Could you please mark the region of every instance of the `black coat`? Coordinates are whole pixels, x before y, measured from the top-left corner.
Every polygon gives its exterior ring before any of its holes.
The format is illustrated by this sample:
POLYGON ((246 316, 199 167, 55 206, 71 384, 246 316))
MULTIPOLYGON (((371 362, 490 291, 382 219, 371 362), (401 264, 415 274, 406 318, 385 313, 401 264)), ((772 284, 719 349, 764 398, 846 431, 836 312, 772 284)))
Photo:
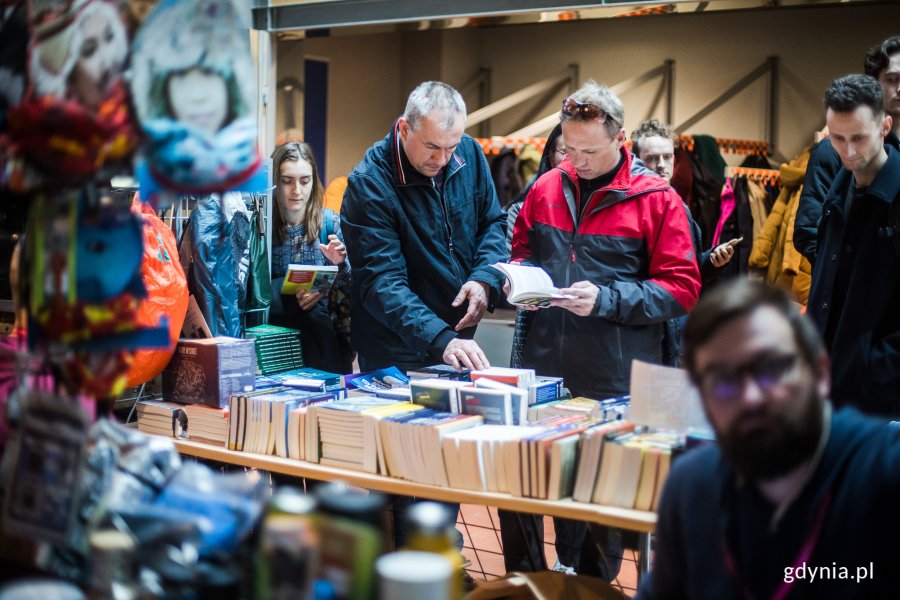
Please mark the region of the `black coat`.
POLYGON ((853 174, 844 169, 839 172, 825 200, 818 233, 818 258, 814 266, 807 310, 825 339, 832 362, 832 397, 836 405, 852 404, 867 412, 900 418, 900 260, 888 230, 890 205, 900 201, 900 152, 888 147, 888 159, 869 187, 854 199, 851 215, 847 214, 847 195, 854 185, 853 174))

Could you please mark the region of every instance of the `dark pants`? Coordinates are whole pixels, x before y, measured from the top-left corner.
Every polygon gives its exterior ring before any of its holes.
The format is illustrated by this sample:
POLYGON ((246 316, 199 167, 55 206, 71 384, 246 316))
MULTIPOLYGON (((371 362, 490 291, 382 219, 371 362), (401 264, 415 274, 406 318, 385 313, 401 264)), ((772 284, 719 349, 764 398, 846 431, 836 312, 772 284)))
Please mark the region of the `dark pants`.
MULTIPOLYGON (((272 324, 300 330, 304 366, 320 369, 332 373, 347 374, 352 372, 352 352, 348 340, 336 328, 326 301, 320 300, 315 306, 305 311, 300 308, 295 297, 290 295, 276 295, 271 306, 269 321, 272 324)), ((278 284, 278 280, 273 280, 273 287, 278 284)))
MULTIPOLYGON (((598 577, 611 582, 620 571, 623 549, 621 531, 617 529, 585 522, 553 517, 556 534, 556 548, 560 563, 575 570, 577 574, 598 577)), ((498 509, 506 572, 542 570, 547 568, 543 551, 543 516, 498 509)))

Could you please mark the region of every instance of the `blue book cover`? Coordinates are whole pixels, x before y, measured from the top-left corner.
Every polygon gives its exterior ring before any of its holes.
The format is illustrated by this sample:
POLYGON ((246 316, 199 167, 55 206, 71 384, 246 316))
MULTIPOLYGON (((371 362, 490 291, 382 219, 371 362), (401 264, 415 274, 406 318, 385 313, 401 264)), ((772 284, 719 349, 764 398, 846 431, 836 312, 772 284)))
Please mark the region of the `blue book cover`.
POLYGON ((510 394, 502 390, 487 388, 473 388, 459 389, 461 412, 468 414, 483 415, 485 424, 502 425, 508 425, 517 424, 512 407, 512 399, 510 394))
POLYGON ((409 384, 409 378, 396 367, 392 366, 387 368, 345 377, 346 386, 351 389, 355 388, 374 393, 386 389, 397 387, 403 387, 409 384))

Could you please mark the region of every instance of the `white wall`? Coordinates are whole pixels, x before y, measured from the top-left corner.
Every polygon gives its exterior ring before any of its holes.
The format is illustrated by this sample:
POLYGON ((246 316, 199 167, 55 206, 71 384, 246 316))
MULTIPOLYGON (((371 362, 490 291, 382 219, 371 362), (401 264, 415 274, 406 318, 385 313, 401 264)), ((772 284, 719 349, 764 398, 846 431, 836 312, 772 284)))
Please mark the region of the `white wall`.
MULTIPOLYGON (((590 77, 611 85, 654 68, 667 59, 676 60, 674 125, 681 123, 772 55, 780 57, 778 132, 779 149, 789 158, 811 143, 814 131, 824 124, 821 98, 831 79, 861 69, 864 52, 871 45, 900 32, 900 4, 885 5, 783 8, 681 15, 667 15, 512 26, 350 35, 335 30, 333 37, 306 39, 303 50, 308 55, 330 60, 328 179, 350 171, 362 156, 366 148, 385 135, 392 121, 401 113, 407 95, 415 84, 426 79, 441 79, 455 86, 463 86, 482 66, 490 68, 492 95, 494 100, 563 69, 570 63, 579 63, 581 80, 590 77)), ((688 131, 716 136, 764 140, 767 135, 766 115, 767 82, 763 78, 688 131)), ((491 120, 491 135, 503 135, 518 127, 528 113, 547 114, 556 110, 565 93, 561 91, 542 108, 533 101, 491 120)), ((655 79, 623 95, 628 132, 644 117, 661 82, 655 79)), ((302 61, 285 64, 279 52, 278 78, 302 65, 302 61)), ((475 97, 466 97, 470 111, 478 108, 475 97)), ((664 117, 662 105, 655 116, 664 117)))

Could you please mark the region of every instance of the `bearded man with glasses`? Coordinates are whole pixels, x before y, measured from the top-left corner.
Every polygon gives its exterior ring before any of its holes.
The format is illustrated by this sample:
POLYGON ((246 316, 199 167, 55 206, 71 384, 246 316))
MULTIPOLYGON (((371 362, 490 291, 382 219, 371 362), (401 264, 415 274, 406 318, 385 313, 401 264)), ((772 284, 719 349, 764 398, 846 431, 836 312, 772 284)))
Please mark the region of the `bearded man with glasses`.
POLYGON ((779 288, 744 278, 721 284, 702 297, 688 320, 684 334, 687 369, 700 394, 705 413, 716 434, 716 442, 678 458, 666 483, 659 510, 653 568, 639 589, 637 599, 808 598, 823 599, 894 598, 900 586, 897 507, 900 502, 900 427, 883 419, 864 416, 852 407, 831 411, 829 358, 815 326, 779 288))
MULTIPOLYGON (((590 80, 563 102, 560 118, 567 158, 536 181, 521 208, 513 233, 512 260, 542 267, 567 299, 551 299, 549 308, 538 310, 523 349, 522 366, 534 368, 539 375, 561 376, 573 395, 601 399, 628 394, 632 359, 661 364, 664 322, 686 314, 697 300, 701 285, 687 214, 680 197, 663 178, 636 164, 630 151, 625 147, 624 108, 620 99, 606 87, 590 80)), ((557 537, 571 541, 570 552, 560 554, 560 561, 580 574, 595 575, 610 580, 618 573, 620 558, 612 556, 621 544, 616 530, 591 527, 592 536, 586 536, 584 525, 556 519, 557 537), (597 546, 606 547, 606 561, 596 555, 597 546)))

